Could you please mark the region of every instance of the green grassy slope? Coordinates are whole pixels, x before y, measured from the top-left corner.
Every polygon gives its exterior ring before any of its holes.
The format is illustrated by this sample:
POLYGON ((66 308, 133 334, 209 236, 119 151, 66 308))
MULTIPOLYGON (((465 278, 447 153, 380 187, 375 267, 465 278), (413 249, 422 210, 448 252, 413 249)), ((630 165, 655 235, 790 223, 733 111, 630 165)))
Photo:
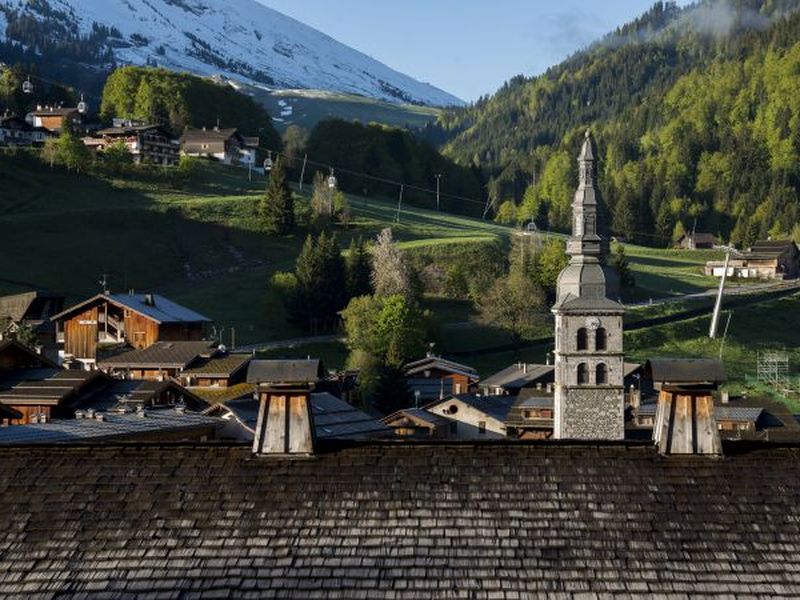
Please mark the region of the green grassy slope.
MULTIPOLYGON (((291 269, 306 232, 280 239, 258 231, 253 215, 265 184, 262 178, 248 183, 246 171, 209 165, 183 190, 171 188, 163 178, 153 177, 149 180, 111 179, 72 175, 42 167, 38 161, 22 156, 0 158, 0 293, 12 293, 30 287, 43 287, 64 292, 73 301, 98 291, 98 281, 105 272, 114 290, 149 290, 163 293, 204 313, 229 331, 235 326, 239 343, 297 337, 303 333, 287 323, 280 300, 267 293, 267 282, 274 271, 291 269)), ((372 237, 389 224, 404 246, 491 241, 509 231, 494 224, 415 208, 403 209, 399 223, 395 223, 396 204, 370 199, 351 199, 353 218, 350 228, 338 232, 344 248, 352 236, 372 237)))
POLYGON ((365 123, 375 122, 390 126, 419 128, 435 120, 440 113, 440 109, 430 107, 402 104, 393 104, 355 95, 303 90, 296 91, 290 90, 269 91, 254 87, 246 87, 241 90, 264 106, 273 117, 273 125, 280 131, 284 131, 289 126, 294 124, 310 131, 319 121, 334 118, 365 123))

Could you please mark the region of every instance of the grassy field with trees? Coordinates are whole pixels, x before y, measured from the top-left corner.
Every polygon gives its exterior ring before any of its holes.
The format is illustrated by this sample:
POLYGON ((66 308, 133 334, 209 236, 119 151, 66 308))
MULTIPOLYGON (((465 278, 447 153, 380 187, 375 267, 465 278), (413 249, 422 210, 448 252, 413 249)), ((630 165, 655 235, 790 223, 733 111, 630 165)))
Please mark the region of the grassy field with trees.
MULTIPOLYGON (((283 236, 266 232, 259 209, 266 197, 267 182, 262 176, 248 182, 246 170, 190 161, 188 171, 128 167, 121 174, 96 165, 81 175, 58 166, 52 168, 24 152, 0 155, 0 186, 8 192, 0 196, 0 225, 3 231, 0 256, 0 292, 11 293, 31 287, 44 287, 64 292, 74 301, 99 290, 98 280, 106 273, 113 290, 152 290, 181 301, 216 320, 228 342, 233 327, 239 344, 296 338, 307 334, 307 328, 291 320, 280 291, 269 285, 274 273, 292 272, 308 235, 320 231, 313 215, 313 186, 307 182, 301 195, 295 182, 291 182, 296 222, 294 229, 283 236)), ((503 276, 512 242, 514 230, 496 223, 405 205, 397 222, 397 203, 382 199, 343 195, 349 214, 346 226, 338 215, 332 230, 347 261, 347 249, 359 240, 372 243, 383 229, 391 226, 393 239, 406 256, 425 292, 420 301, 438 325, 454 324, 437 343, 438 352, 509 344, 509 334, 481 321, 473 300, 488 292, 497 278, 503 276)), ((637 286, 632 293, 656 298, 700 290, 714 285, 699 274, 709 252, 660 251, 628 245, 626 251, 637 286)), ((545 320, 535 334, 551 326, 545 320)))

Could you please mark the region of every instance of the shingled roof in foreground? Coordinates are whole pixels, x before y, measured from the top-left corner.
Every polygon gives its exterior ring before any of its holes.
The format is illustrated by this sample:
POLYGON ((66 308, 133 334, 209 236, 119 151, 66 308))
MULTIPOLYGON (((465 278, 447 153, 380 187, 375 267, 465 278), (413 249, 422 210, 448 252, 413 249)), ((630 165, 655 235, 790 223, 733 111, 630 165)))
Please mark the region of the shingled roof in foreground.
POLYGON ((0 448, 0 598, 134 598, 147 594, 167 598, 466 598, 595 597, 603 594, 630 597, 800 596, 800 449, 792 448, 728 450, 725 458, 659 458, 652 446, 618 445, 503 444, 427 445, 385 443, 327 449, 308 460, 253 457, 249 447, 215 446, 0 448))

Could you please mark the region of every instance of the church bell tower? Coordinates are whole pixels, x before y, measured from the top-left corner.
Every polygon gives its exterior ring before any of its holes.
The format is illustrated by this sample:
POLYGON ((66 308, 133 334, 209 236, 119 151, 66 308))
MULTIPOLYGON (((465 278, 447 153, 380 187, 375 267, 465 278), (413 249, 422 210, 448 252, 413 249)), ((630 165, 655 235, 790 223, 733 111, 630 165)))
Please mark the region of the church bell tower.
POLYGON ((595 150, 591 134, 587 130, 579 158, 579 185, 572 204, 573 214, 572 234, 567 243, 567 253, 571 260, 558 279, 556 302, 552 310, 555 316, 555 408, 554 438, 559 439, 596 440, 619 440, 624 438, 624 404, 623 307, 619 300, 619 287, 616 273, 606 265, 609 246, 608 238, 603 235, 600 196, 596 187, 595 150))

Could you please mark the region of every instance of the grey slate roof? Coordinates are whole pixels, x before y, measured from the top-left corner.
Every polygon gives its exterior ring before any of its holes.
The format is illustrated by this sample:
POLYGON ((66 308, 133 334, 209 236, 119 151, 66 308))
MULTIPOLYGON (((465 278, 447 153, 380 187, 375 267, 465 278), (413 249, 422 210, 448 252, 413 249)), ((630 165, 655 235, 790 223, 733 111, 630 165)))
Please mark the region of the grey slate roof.
POLYGON ((123 441, 129 437, 146 434, 163 433, 196 430, 200 428, 215 427, 222 423, 218 418, 190 413, 180 414, 173 410, 146 411, 147 416, 143 417, 136 414, 121 414, 103 413, 103 421, 92 419, 70 419, 56 420, 46 423, 12 426, 0 428, 0 446, 92 443, 107 441, 123 441))
POLYGON ((253 459, 249 447, 201 446, 131 446, 0 449, 0 597, 11 600, 34 598, 195 598, 216 597, 272 599, 370 598, 379 600, 577 598, 707 598, 730 597, 795 598, 800 596, 800 449, 763 448, 730 453, 723 459, 660 459, 649 445, 569 445, 550 443, 430 444, 374 444, 328 450, 309 460, 253 459))
POLYGON ((403 369, 405 375, 417 375, 427 370, 431 370, 435 369, 455 374, 463 375, 478 380, 478 372, 472 367, 451 361, 438 356, 428 356, 426 357, 406 364, 403 369))
POLYGON ((540 381, 545 382, 552 382, 554 378, 554 366, 550 365, 530 364, 521 365, 515 364, 508 367, 480 382, 480 386, 494 388, 500 387, 510 390, 517 390, 540 381))
POLYGON ((37 380, 26 380, 18 382, 0 391, 0 402, 13 405, 45 405, 54 406, 75 397, 90 385, 98 381, 107 379, 103 373, 78 370, 60 370, 51 373, 46 379, 37 380))
POLYGON ((445 417, 421 408, 407 408, 396 412, 381 419, 382 422, 388 424, 396 420, 401 417, 405 417, 418 423, 423 423, 428 426, 437 427, 447 427, 452 421, 445 417))
POLYGON ((248 354, 223 354, 223 355, 206 358, 201 358, 197 363, 192 365, 183 372, 184 375, 196 377, 215 377, 220 378, 229 377, 241 371, 252 359, 252 355, 248 354))
MULTIPOLYGON (((460 394, 451 397, 454 398, 489 416, 501 421, 505 421, 509 412, 518 400, 514 396, 494 395, 460 394)), ((429 404, 426 408, 448 403, 449 399, 445 399, 429 404)))
POLYGON ((701 359, 659 358, 650 360, 646 363, 645 371, 655 384, 717 384, 726 381, 724 367, 720 361, 711 359, 701 359))
POLYGON ((325 375, 324 368, 320 360, 314 359, 307 360, 254 360, 250 362, 247 374, 247 383, 294 383, 317 382, 325 375))
MULTIPOLYGON (((752 423, 757 422, 764 412, 764 408, 750 407, 742 407, 727 405, 714 405, 715 418, 718 422, 721 420, 752 423)), ((645 416, 655 416, 657 408, 657 403, 647 403, 641 405, 636 411, 638 415, 645 416)))
MULTIPOLYGON (((311 394, 311 409, 314 421, 315 435, 318 440, 333 439, 357 440, 393 437, 393 431, 381 422, 342 400, 328 393, 311 394)), ((260 402, 252 398, 242 398, 224 403, 220 411, 218 405, 205 412, 212 414, 221 414, 226 409, 230 410, 240 422, 254 433, 257 423, 260 402)))
POLYGON ((154 298, 153 306, 146 302, 147 294, 137 294, 101 293, 67 309, 52 317, 53 320, 72 314, 99 300, 107 300, 122 307, 127 308, 160 323, 210 323, 210 319, 194 311, 176 303, 158 294, 149 294, 154 298))
POLYGON ((203 356, 208 357, 217 351, 212 341, 181 341, 169 342, 161 341, 143 349, 135 349, 103 359, 98 363, 101 368, 130 368, 147 369, 170 368, 181 369, 186 367, 203 356))

